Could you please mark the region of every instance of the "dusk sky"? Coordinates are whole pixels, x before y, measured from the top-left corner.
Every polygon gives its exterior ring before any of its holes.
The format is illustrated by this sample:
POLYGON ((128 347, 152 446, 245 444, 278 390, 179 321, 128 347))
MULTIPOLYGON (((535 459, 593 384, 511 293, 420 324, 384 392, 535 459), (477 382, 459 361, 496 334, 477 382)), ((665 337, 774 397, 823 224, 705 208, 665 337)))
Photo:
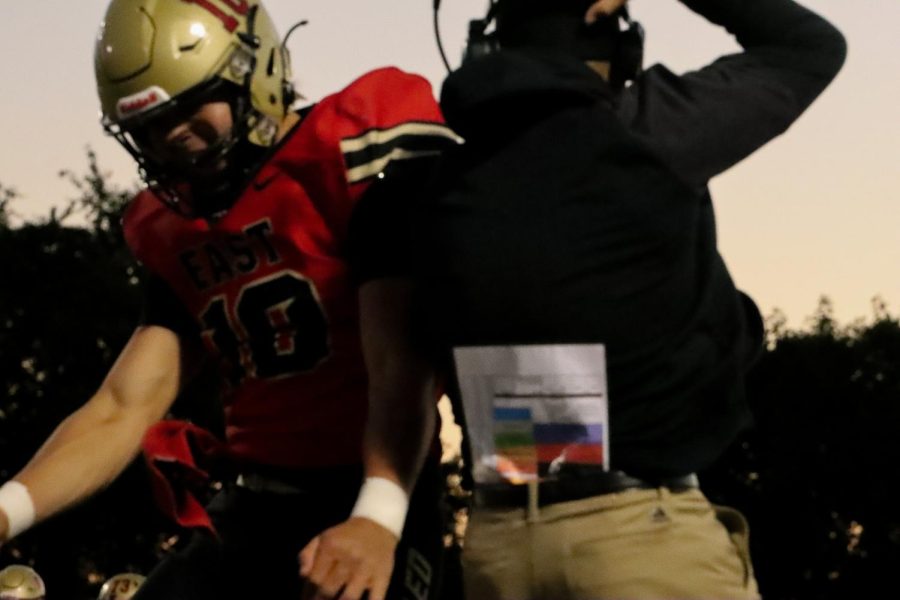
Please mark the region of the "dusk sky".
MULTIPOLYGON (((805 0, 805 4, 829 18, 849 38, 850 58, 838 80, 786 134, 711 183, 719 220, 720 249, 739 287, 755 298, 766 315, 778 306, 797 328, 813 310, 821 293, 832 297, 840 321, 871 316, 870 298, 880 294, 895 315, 900 314, 900 126, 900 54, 897 43, 900 3, 895 0, 805 0)), ((101 165, 120 186, 136 185, 137 177, 129 156, 101 133, 92 66, 93 43, 107 0, 32 0, 6 3, 6 17, 0 23, 2 106, 0 113, 0 185, 15 188, 22 197, 12 208, 21 219, 35 219, 76 193, 56 175, 60 169, 84 170, 87 145, 97 150, 101 165)), ((338 89, 369 68, 391 64, 426 75, 438 91, 444 75, 432 33, 431 0, 269 0, 265 3, 283 33, 293 22, 309 18, 311 24, 297 32, 290 42, 297 86, 312 101, 338 89)), ((738 48, 727 34, 699 18, 675 0, 632 0, 632 13, 648 30, 647 63, 663 62, 677 72, 695 68, 738 48)), ((483 14, 486 0, 444 0, 440 22, 451 62, 458 63, 468 19, 483 14)))

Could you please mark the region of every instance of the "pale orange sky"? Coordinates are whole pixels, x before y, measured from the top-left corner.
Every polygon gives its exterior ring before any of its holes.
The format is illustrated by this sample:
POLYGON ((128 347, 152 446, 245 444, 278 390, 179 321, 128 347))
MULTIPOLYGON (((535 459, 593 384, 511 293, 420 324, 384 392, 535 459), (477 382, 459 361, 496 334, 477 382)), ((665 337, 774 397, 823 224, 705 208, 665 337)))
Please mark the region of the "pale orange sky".
MULTIPOLYGON (((900 4, 895 0, 805 0, 805 4, 831 19, 847 36, 851 54, 839 79, 789 132, 712 182, 719 220, 720 248, 738 285, 755 298, 765 314, 779 306, 797 327, 813 310, 821 293, 832 297, 840 321, 870 316, 870 298, 879 293, 895 315, 900 313, 900 196, 900 121, 895 112, 900 103, 900 55, 897 44, 900 4)), ((104 138, 98 124, 92 65, 92 44, 107 0, 33 0, 8 4, 0 26, 0 94, 3 109, 0 113, 0 184, 16 188, 24 197, 12 208, 25 219, 48 213, 49 207, 75 194, 56 174, 61 168, 83 170, 85 145, 92 146, 115 181, 127 185, 137 180, 129 157, 113 141, 104 138)), ((426 75, 438 91, 443 74, 431 31, 431 0, 267 0, 266 5, 283 31, 293 22, 308 17, 311 25, 297 32, 291 42, 296 80, 303 92, 313 100, 341 87, 368 68, 391 64, 426 75)), ((675 0, 632 0, 632 13, 648 30, 648 63, 663 62, 678 72, 699 66, 737 48, 727 34, 705 23, 675 0)), ((441 23, 450 59, 460 56, 467 19, 484 13, 485 0, 444 0, 441 23)))

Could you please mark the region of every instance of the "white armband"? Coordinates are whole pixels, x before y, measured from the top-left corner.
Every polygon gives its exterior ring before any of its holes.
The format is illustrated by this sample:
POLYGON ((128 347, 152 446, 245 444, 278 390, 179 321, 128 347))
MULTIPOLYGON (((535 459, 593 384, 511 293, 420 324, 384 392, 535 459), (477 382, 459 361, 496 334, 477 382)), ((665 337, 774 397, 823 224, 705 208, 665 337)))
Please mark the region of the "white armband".
POLYGON ((409 499, 405 491, 399 485, 387 479, 378 477, 368 477, 362 486, 357 500, 351 514, 352 517, 364 517, 376 522, 392 532, 399 538, 402 532, 409 504, 409 499))
POLYGON ((34 524, 35 518, 35 508, 30 494, 26 486, 19 482, 11 480, 0 487, 0 508, 6 515, 8 522, 7 540, 11 539, 26 530, 34 524))

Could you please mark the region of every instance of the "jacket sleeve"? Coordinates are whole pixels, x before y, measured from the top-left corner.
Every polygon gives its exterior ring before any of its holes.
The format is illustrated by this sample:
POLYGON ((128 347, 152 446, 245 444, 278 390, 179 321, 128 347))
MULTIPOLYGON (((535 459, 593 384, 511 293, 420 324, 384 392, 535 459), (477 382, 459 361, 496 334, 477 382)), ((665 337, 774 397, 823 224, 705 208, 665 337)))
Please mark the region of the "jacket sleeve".
POLYGON ((662 66, 651 67, 633 86, 624 91, 619 113, 633 131, 642 138, 687 182, 694 185, 703 185, 712 177, 726 170, 784 131, 802 114, 838 73, 846 57, 846 43, 841 33, 823 18, 790 0, 680 0, 688 7, 714 24, 724 27, 737 38, 744 52, 722 57, 701 70, 678 76, 662 66))

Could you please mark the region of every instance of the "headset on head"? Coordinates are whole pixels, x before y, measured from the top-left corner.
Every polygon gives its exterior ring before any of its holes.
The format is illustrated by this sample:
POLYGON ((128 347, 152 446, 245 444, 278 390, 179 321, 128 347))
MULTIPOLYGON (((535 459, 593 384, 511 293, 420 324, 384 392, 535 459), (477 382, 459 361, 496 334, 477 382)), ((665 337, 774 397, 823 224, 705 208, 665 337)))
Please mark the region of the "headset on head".
MULTIPOLYGON (((643 70, 643 61, 645 34, 643 27, 639 22, 632 20, 624 5, 616 15, 625 24, 625 28, 621 30, 614 55, 611 59, 611 70, 610 81, 615 85, 624 86, 626 82, 636 80, 643 70)), ((467 44, 463 60, 464 63, 486 56, 499 50, 500 45, 495 32, 488 33, 488 29, 496 18, 498 4, 496 0, 490 0, 489 10, 484 18, 470 21, 467 44)))

